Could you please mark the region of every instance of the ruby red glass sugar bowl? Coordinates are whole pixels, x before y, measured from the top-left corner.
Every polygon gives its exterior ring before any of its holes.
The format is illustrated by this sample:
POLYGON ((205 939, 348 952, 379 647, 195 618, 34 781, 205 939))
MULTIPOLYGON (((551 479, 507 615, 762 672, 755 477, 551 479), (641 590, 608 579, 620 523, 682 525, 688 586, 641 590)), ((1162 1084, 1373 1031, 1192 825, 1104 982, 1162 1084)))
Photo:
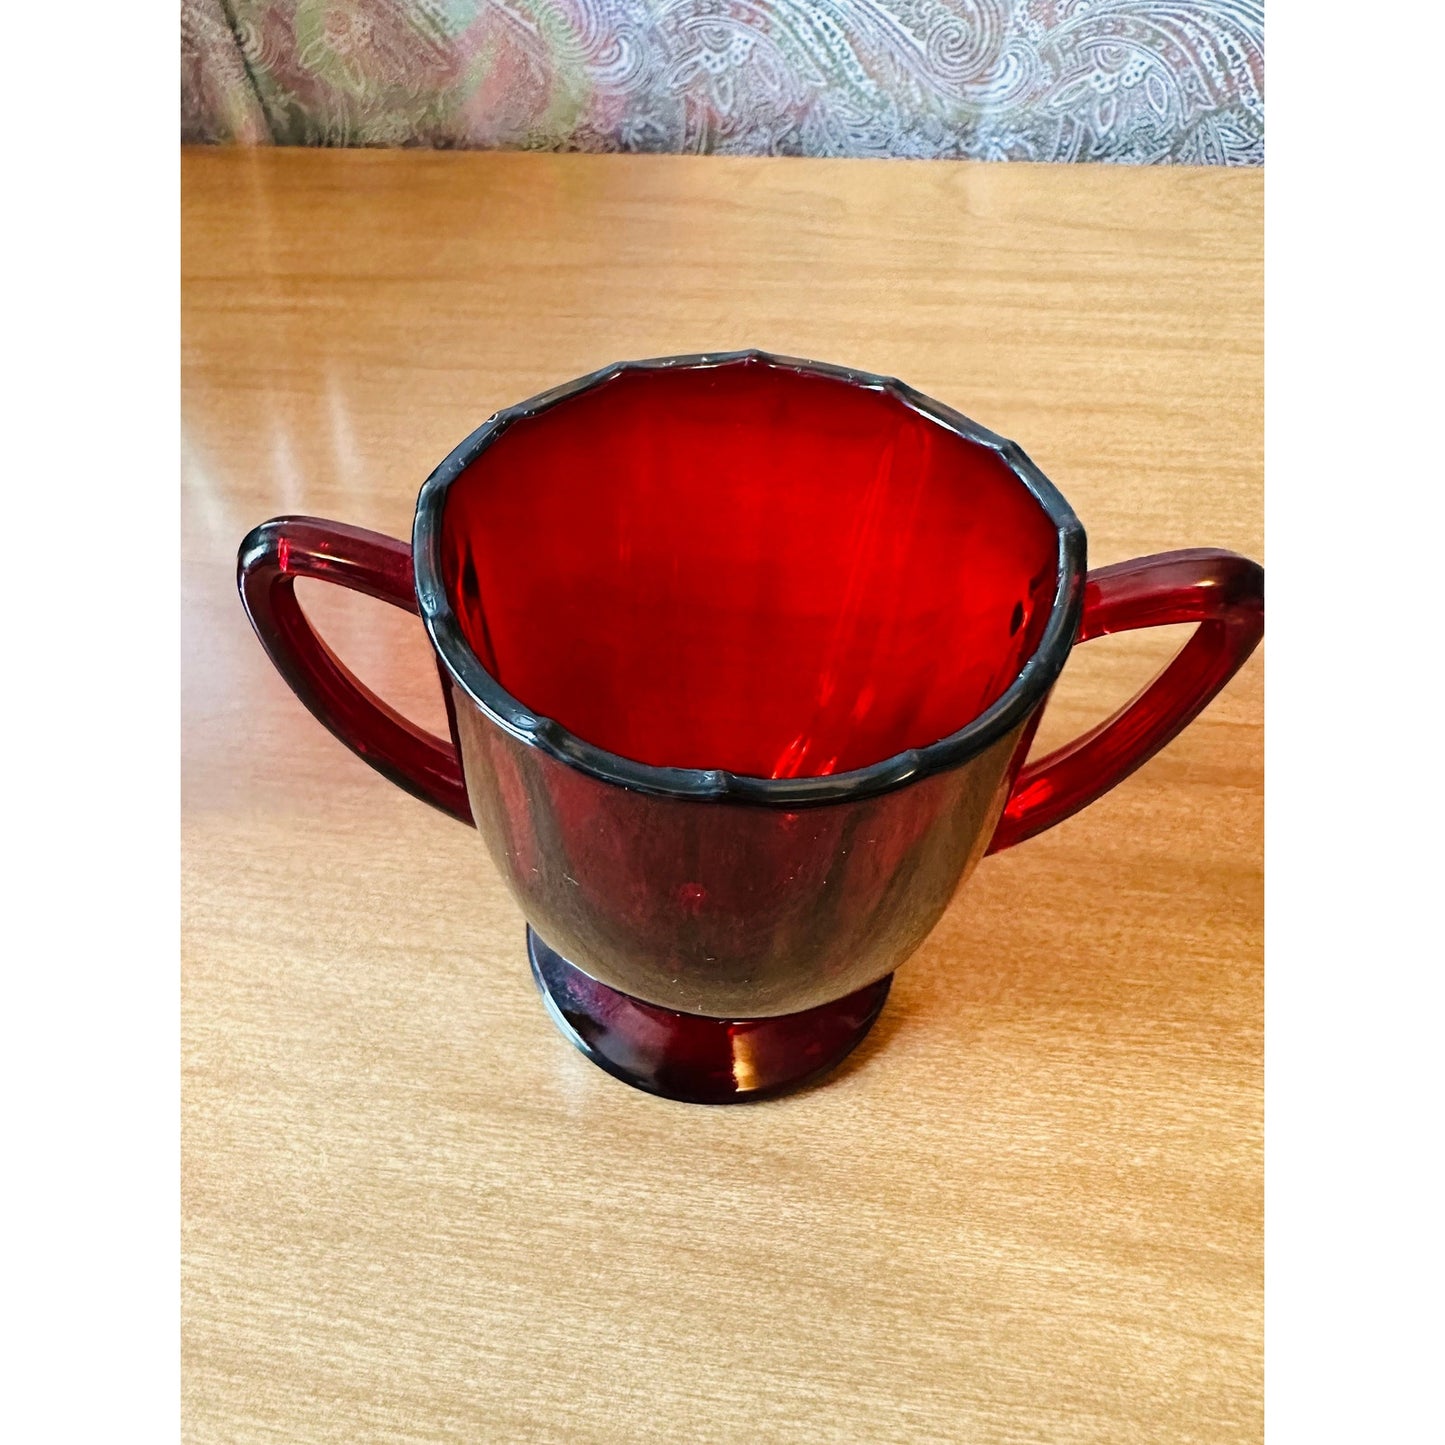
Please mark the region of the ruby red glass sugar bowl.
POLYGON ((1219 549, 1175 551, 1086 572, 1084 530, 1063 497, 1018 447, 893 379, 751 351, 617 364, 496 414, 454 450, 421 487, 411 544, 312 517, 277 517, 244 539, 237 572, 244 606, 268 655, 312 714, 383 775, 478 832, 525 916, 531 969, 553 1021, 585 1055, 628 1083, 678 1100, 726 1102, 783 1092, 824 1073, 860 1041, 883 1006, 894 970, 918 948, 980 858, 1054 825, 1109 790, 1185 728, 1249 656, 1263 633, 1263 569, 1219 549), (369 692, 313 632, 293 593, 297 577, 325 579, 421 615, 435 650, 451 735, 432 737, 369 692), (1025 761, 1043 707, 1074 644, 1107 633, 1174 623, 1198 624, 1181 650, 1147 689, 1098 728, 1036 762, 1025 761))

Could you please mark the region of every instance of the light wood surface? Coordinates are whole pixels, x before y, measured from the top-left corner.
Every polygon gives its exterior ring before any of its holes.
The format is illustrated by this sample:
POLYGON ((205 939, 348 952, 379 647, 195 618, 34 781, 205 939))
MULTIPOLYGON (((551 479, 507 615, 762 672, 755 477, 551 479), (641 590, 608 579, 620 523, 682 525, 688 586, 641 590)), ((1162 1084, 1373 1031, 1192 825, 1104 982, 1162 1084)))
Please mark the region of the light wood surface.
MULTIPOLYGON (((564 1045, 544 1015, 525 967, 521 918, 475 837, 382 781, 315 724, 268 666, 233 593, 235 545, 265 516, 299 510, 407 536, 417 488, 433 464, 494 409, 614 359, 754 345, 894 373, 1024 444, 1081 514, 1095 565, 1177 546, 1219 544, 1262 558, 1262 175, 1245 171, 265 150, 184 155, 183 1417, 187 1441, 1226 1442, 1259 1440, 1262 1416, 1262 652, 1172 748, 1084 815, 984 865, 898 981, 880 1024, 826 1085, 780 1102, 713 1110, 666 1103, 619 1085, 564 1045)), ((377 603, 317 594, 313 612, 363 678, 420 719, 442 726, 436 680, 419 623, 377 603)), ((1047 720, 1046 745, 1113 710, 1181 639, 1176 632, 1100 640, 1077 650, 1047 720)))

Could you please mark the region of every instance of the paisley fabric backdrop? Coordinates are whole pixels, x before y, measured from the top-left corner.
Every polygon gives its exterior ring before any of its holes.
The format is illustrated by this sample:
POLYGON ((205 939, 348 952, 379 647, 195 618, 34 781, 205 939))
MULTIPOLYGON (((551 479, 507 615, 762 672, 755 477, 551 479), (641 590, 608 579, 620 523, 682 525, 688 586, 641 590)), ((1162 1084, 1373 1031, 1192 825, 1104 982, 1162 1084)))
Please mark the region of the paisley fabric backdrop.
POLYGON ((1263 161, 1263 0, 182 0, 182 136, 188 141, 338 145, 467 147, 1231 164, 1263 161))

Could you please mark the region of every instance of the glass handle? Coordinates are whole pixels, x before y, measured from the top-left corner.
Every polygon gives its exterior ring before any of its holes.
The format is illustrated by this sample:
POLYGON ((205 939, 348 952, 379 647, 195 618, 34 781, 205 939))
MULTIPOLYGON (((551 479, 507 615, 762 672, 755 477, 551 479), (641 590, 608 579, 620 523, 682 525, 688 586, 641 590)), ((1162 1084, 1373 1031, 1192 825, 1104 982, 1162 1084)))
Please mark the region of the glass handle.
POLYGON ((360 528, 307 517, 281 517, 260 525, 245 538, 238 554, 237 581, 243 604, 260 642, 278 671, 313 715, 355 753, 404 790, 466 824, 474 822, 455 745, 419 728, 377 697, 347 669, 312 628, 295 596, 295 581, 303 576, 334 583, 417 614, 410 547, 404 542, 360 528))
POLYGON ((1130 703, 1081 737, 1022 769, 1015 782, 988 852, 997 852, 1046 830, 1102 796, 1163 748, 1201 712, 1249 657, 1264 633, 1263 567, 1235 553, 1216 549, 1189 549, 1140 558, 1093 571, 1088 575, 1078 641, 1141 628, 1195 622, 1198 628, 1168 666, 1130 703))

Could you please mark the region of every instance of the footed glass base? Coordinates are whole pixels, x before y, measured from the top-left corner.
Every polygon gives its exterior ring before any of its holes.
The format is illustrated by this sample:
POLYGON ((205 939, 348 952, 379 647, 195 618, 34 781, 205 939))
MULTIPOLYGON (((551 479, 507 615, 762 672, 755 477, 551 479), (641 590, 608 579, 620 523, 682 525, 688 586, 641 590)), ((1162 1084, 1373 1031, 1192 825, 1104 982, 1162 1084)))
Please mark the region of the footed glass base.
POLYGON ((710 1104, 735 1103, 779 1094, 802 1086, 837 1065, 863 1038, 876 1020, 889 992, 892 975, 833 1003, 789 1015, 729 1020, 682 1013, 649 1004, 601 984, 569 963, 528 928, 526 937, 533 974, 549 1013, 564 1036, 592 1061, 633 1087, 679 1101, 710 1104))

